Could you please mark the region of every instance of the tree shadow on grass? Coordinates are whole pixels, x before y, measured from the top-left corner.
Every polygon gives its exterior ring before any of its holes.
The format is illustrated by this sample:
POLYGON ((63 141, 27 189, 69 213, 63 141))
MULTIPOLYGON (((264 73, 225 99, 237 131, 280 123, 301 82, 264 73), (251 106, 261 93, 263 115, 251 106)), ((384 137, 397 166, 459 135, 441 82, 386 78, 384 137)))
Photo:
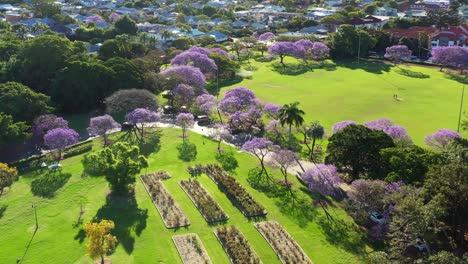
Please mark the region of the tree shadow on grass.
POLYGON ((412 71, 407 69, 398 68, 395 72, 397 72, 397 73, 408 77, 415 78, 423 79, 430 78, 430 76, 426 74, 419 72, 412 71))
MULTIPOLYGON (((109 195, 106 199, 106 204, 101 207, 97 212, 95 217, 93 218, 93 222, 98 222, 101 220, 110 220, 114 222, 115 228, 112 232, 117 238, 120 243, 128 254, 132 253, 134 249, 135 238, 131 235, 133 230, 137 236, 140 236, 142 232, 146 227, 146 221, 148 217, 148 209, 139 209, 136 200, 134 196, 128 197, 116 197, 109 195)), ((78 233, 75 237, 81 244, 85 238, 85 233, 83 229, 80 229, 78 233)))
POLYGON ((393 66, 389 64, 383 62, 375 61, 360 61, 359 65, 354 59, 353 61, 349 60, 342 60, 344 61, 340 61, 336 62, 336 66, 341 67, 348 68, 353 70, 360 69, 368 72, 377 74, 381 74, 385 72, 389 72, 393 66))
POLYGON ((312 221, 317 212, 315 207, 311 203, 309 199, 300 192, 292 190, 285 186, 279 184, 272 180, 268 180, 265 176, 261 174, 261 168, 255 168, 250 171, 247 180, 252 187, 262 192, 269 197, 276 198, 275 203, 283 214, 286 215, 296 222, 301 227, 305 227, 308 223, 312 221))
POLYGON ((311 69, 309 65, 302 63, 285 63, 284 65, 279 63, 273 63, 272 65, 271 63, 272 70, 279 73, 279 74, 286 75, 296 76, 307 72, 311 69))
POLYGON ((341 219, 335 219, 337 218, 330 219, 324 216, 322 216, 317 219, 317 224, 322 230, 325 235, 326 239, 329 243, 337 246, 342 248, 347 251, 357 254, 361 254, 365 253, 366 241, 366 236, 355 224, 351 222, 347 222, 341 219))
POLYGON ((71 173, 64 173, 57 171, 50 171, 36 179, 31 182, 31 191, 34 195, 43 197, 50 198, 54 197, 56 191, 65 185, 68 181, 71 176, 71 173))
POLYGON ((337 64, 332 61, 327 60, 322 62, 317 65, 318 68, 323 69, 327 71, 333 71, 337 69, 337 64))
POLYGON ((444 77, 450 80, 452 80, 458 82, 462 84, 468 84, 468 75, 458 75, 446 73, 444 77))
POLYGON ((8 206, 6 205, 2 205, 4 206, 0 206, 0 220, 2 218, 8 206))

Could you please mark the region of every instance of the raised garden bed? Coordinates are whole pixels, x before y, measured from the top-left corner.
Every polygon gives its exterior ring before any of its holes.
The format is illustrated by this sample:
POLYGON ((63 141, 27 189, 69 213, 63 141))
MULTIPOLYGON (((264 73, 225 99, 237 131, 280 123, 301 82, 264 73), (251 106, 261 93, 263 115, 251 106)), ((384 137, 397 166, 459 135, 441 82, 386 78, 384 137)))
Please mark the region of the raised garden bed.
POLYGON ((225 251, 233 264, 258 264, 262 263, 262 262, 256 253, 251 247, 249 243, 241 232, 234 226, 224 226, 217 228, 214 232, 216 236, 222 245, 225 251))
POLYGON ((208 255, 205 248, 197 234, 185 234, 183 235, 177 235, 172 238, 184 264, 212 264, 211 260, 208 255))
POLYGON ((253 198, 238 182, 219 166, 215 164, 210 164, 203 167, 203 172, 209 176, 227 196, 242 213, 247 217, 262 216, 266 215, 267 211, 259 204, 253 198))
POLYGON ((161 216, 167 228, 176 228, 190 225, 190 224, 187 218, 180 208, 177 202, 173 198, 163 184, 156 176, 152 175, 142 175, 141 179, 145 187, 153 201, 154 204, 161 216))
POLYGON ((224 221, 229 218, 220 206, 208 192, 197 180, 193 180, 189 179, 189 180, 179 182, 180 185, 189 197, 200 212, 207 222, 213 222, 224 221))
POLYGON ((171 175, 166 171, 158 171, 154 172, 151 172, 143 175, 140 177, 151 177, 158 180, 165 180, 171 178, 171 175))
POLYGON ((255 224, 256 229, 260 232, 270 245, 278 256, 282 263, 287 264, 312 264, 312 262, 302 249, 283 227, 279 223, 275 221, 268 221, 266 222, 261 222, 255 224))

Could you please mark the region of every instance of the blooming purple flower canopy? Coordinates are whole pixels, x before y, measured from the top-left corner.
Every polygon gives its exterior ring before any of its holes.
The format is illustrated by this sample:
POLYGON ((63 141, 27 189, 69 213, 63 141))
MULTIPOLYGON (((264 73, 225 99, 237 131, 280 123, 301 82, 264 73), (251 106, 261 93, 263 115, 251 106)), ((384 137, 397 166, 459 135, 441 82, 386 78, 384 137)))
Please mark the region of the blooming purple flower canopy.
POLYGON ((433 62, 446 66, 460 67, 461 68, 468 65, 468 48, 457 46, 448 46, 446 47, 437 47, 433 48, 431 52, 432 56, 431 58, 433 62))
POLYGON ((195 96, 195 92, 193 88, 191 86, 184 84, 178 84, 172 91, 175 103, 179 106, 185 106, 189 107, 192 103, 193 100, 195 96))
POLYGON ((275 36, 275 34, 271 32, 268 32, 264 33, 258 36, 258 40, 263 41, 268 41, 274 38, 275 36))
POLYGON ((269 152, 277 149, 277 146, 272 142, 264 138, 254 137, 252 140, 245 142, 241 148, 241 150, 247 152, 251 153, 255 155, 265 155, 269 153, 269 152))
POLYGON ((191 52, 195 52, 200 53, 205 55, 209 55, 210 51, 206 48, 198 46, 194 46, 190 48, 186 51, 191 52))
POLYGON ((240 111, 246 111, 253 107, 258 105, 259 101, 256 97, 252 91, 244 87, 238 87, 231 89, 226 92, 224 97, 220 103, 220 107, 223 112, 230 114, 240 111))
POLYGON ((68 122, 61 117, 57 117, 56 115, 50 114, 46 114, 38 117, 34 120, 32 128, 32 132, 34 136, 35 139, 41 142, 43 141, 43 138, 46 133, 50 130, 56 128, 68 128, 68 122))
POLYGON ((201 111, 207 115, 210 115, 217 106, 219 102, 218 103, 218 99, 214 96, 210 94, 203 94, 199 96, 198 96, 196 100, 197 100, 197 104, 201 111))
POLYGON ((320 42, 314 42, 311 51, 311 55, 314 60, 319 61, 323 60, 329 57, 330 50, 324 43, 320 42))
POLYGON ((90 135, 93 136, 102 136, 106 134, 110 130, 117 129, 121 127, 121 125, 115 121, 112 117, 112 116, 106 114, 106 115, 94 117, 90 119, 90 121, 89 126, 87 130, 90 135))
POLYGON ((461 137, 462 136, 458 133, 447 129, 441 129, 436 132, 437 133, 431 134, 425 137, 425 143, 429 146, 440 150, 444 150, 455 138, 461 137))
POLYGON ((229 56, 228 52, 220 48, 213 48, 209 49, 210 54, 211 53, 215 53, 220 54, 226 57, 230 57, 229 56))
POLYGON ((200 90, 204 90, 204 85, 205 87, 206 81, 205 77, 200 69, 192 66, 175 66, 164 70, 159 73, 166 78, 176 77, 174 78, 179 78, 184 81, 182 82, 195 88, 196 88, 197 94, 201 94, 200 90))
POLYGON ((271 132, 271 131, 275 131, 279 128, 281 127, 280 122, 280 121, 275 119, 271 121, 270 122, 267 126, 266 124, 265 130, 271 132))
POLYGON ((364 126, 368 127, 369 129, 376 130, 381 130, 383 131, 391 137, 395 142, 396 143, 401 143, 405 144, 408 143, 412 143, 412 141, 404 127, 397 125, 394 124, 393 121, 387 118, 383 118, 379 119, 370 121, 364 123, 364 126))
POLYGON ((296 45, 292 42, 275 42, 274 44, 269 47, 268 52, 273 55, 280 56, 278 57, 283 58, 285 56, 290 56, 298 58, 304 58, 306 53, 304 47, 297 45, 296 45))
POLYGON ((266 103, 263 108, 263 111, 271 118, 276 119, 278 116, 279 112, 282 107, 282 106, 271 103, 266 103))
POLYGON ((386 48, 386 52, 384 56, 393 60, 397 63, 401 61, 403 59, 411 57, 412 51, 408 49, 409 48, 405 45, 393 45, 395 46, 388 47, 386 48))
POLYGON ((125 116, 125 120, 131 124, 135 125, 140 123, 144 123, 157 122, 160 120, 160 115, 157 113, 153 111, 147 109, 141 108, 137 108, 130 112, 125 116))
POLYGON ((344 128, 348 126, 353 124, 357 124, 358 123, 352 120, 343 120, 345 121, 341 121, 334 124, 332 128, 332 133, 334 134, 338 132, 344 128))
POLYGON ((176 120, 177 124, 183 128, 191 127, 195 124, 194 117, 191 113, 181 113, 177 115, 176 120))
POLYGON ((50 130, 45 134, 44 139, 44 144, 50 149, 57 149, 61 150, 70 145, 77 143, 79 139, 79 135, 78 134, 75 130, 66 128, 56 128, 51 130, 50 130))
POLYGON ((213 59, 209 58, 207 55, 197 52, 190 51, 186 51, 186 52, 181 53, 174 57, 171 61, 171 65, 176 66, 187 65, 191 65, 198 68, 204 73, 215 73, 217 70, 217 66, 213 59))
POLYGON ((331 196, 336 195, 338 190, 339 186, 343 181, 339 176, 336 167, 332 165, 316 164, 316 166, 312 168, 307 169, 301 176, 305 183, 308 184, 310 190, 320 193, 322 195, 327 196, 325 195, 331 196))

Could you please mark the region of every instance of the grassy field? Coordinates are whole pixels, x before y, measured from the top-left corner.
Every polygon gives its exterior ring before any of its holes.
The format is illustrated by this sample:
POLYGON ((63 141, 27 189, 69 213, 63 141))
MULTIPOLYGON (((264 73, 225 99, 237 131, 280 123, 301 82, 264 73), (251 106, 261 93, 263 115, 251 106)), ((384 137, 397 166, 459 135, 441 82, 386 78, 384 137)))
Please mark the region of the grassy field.
MULTIPOLYGON (((330 134, 332 125, 336 122, 349 119, 361 122, 384 117, 388 117, 396 123, 406 127, 414 142, 422 146, 425 136, 443 128, 451 129, 456 131, 461 97, 462 83, 449 79, 447 75, 436 70, 417 66, 402 66, 396 67, 389 64, 362 61, 359 65, 355 62, 338 62, 334 65, 329 65, 321 69, 316 69, 297 75, 284 75, 273 70, 272 63, 262 63, 251 60, 252 64, 256 69, 251 80, 245 79, 240 83, 223 88, 222 92, 233 87, 243 86, 252 90, 262 101, 282 104, 297 101, 301 103, 300 107, 306 112, 306 121, 320 120, 330 134), (394 93, 398 95, 400 102, 393 98, 394 93)), ((285 62, 288 67, 295 64, 294 60, 286 57, 285 62)), ((464 109, 468 109, 468 96, 465 96, 464 109)), ((468 132, 463 132, 466 137, 468 132)))
MULTIPOLYGON (((73 175, 64 186, 56 192, 53 198, 34 197, 30 190, 30 184, 36 175, 23 175, 12 187, 8 193, 0 198, 0 242, 1 248, 0 263, 13 263, 22 259, 22 263, 66 263, 93 263, 85 254, 85 241, 81 226, 95 217, 113 220, 116 225, 115 234, 120 242, 116 251, 112 256, 113 263, 182 263, 171 238, 176 234, 195 233, 199 235, 214 263, 229 263, 227 256, 213 234, 216 226, 207 224, 188 197, 178 185, 179 181, 190 177, 186 170, 187 163, 180 161, 177 156, 176 145, 180 143, 180 130, 164 129, 161 150, 157 153, 149 156, 150 167, 145 171, 167 170, 172 174, 172 178, 163 182, 192 223, 189 227, 176 230, 166 229, 148 194, 139 179, 136 185, 136 203, 131 204, 122 200, 105 201, 108 190, 107 182, 101 177, 82 177, 81 155, 67 159, 62 162, 64 172, 69 172, 73 175), (36 205, 39 224, 39 230, 35 233, 34 211, 31 206, 32 202, 36 205), (85 211, 80 221, 80 210, 81 206, 85 211)), ((240 165, 235 174, 236 179, 269 211, 265 220, 274 220, 279 222, 303 248, 314 263, 360 263, 365 253, 371 250, 363 237, 351 220, 335 201, 328 207, 335 220, 331 222, 327 221, 322 210, 312 205, 312 198, 295 179, 294 187, 297 191, 297 200, 293 201, 284 195, 267 195, 252 188, 247 181, 248 171, 257 165, 257 161, 250 155, 243 153, 235 153, 240 165)), ((280 263, 272 249, 254 227, 255 220, 244 217, 238 210, 205 174, 198 178, 230 217, 226 225, 236 225, 249 241, 264 263, 272 264, 280 263)), ((197 160, 191 163, 211 163, 214 159, 216 143, 191 132, 190 140, 198 146, 197 160)), ((95 142, 95 148, 99 147, 99 142, 95 142)))

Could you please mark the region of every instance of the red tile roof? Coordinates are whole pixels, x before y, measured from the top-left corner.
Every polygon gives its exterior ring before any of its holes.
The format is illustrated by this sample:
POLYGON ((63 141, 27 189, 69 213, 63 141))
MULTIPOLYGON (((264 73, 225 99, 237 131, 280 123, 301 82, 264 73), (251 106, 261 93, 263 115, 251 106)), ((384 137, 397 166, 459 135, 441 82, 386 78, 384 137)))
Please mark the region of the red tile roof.
POLYGON ((439 31, 437 28, 429 27, 416 26, 406 29, 402 28, 390 29, 385 30, 385 31, 390 33, 395 38, 407 37, 408 38, 418 39, 420 33, 424 33, 431 37, 439 31))

